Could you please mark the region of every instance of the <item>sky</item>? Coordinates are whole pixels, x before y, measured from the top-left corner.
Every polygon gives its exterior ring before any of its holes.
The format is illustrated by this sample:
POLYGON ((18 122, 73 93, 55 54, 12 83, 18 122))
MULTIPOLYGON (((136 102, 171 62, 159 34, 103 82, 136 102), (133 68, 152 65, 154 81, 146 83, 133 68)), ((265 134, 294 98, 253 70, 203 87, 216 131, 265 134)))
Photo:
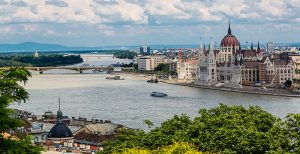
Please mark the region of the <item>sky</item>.
POLYGON ((125 45, 180 44, 198 44, 201 36, 203 42, 207 42, 212 38, 218 44, 227 33, 228 23, 230 19, 233 34, 237 37, 242 44, 246 42, 266 42, 271 41, 279 43, 300 42, 300 0, 0 0, 0 44, 7 43, 17 43, 31 41, 45 43, 53 43, 71 46, 102 46, 125 45))

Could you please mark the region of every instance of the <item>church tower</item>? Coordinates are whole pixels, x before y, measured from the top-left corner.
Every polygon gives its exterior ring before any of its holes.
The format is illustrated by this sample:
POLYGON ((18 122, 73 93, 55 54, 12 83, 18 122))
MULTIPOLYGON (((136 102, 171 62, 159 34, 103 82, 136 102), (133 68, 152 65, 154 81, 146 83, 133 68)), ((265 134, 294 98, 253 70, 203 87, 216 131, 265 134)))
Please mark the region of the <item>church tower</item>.
POLYGON ((217 82, 217 78, 216 63, 215 53, 214 53, 212 40, 211 39, 210 46, 208 57, 208 82, 209 84, 213 84, 217 82))
POLYGON ((57 116, 56 123, 50 130, 47 136, 49 141, 51 141, 55 144, 62 144, 63 140, 64 141, 68 142, 68 144, 73 144, 74 140, 72 132, 68 126, 64 124, 63 119, 63 114, 61 110, 60 109, 60 97, 59 100, 59 108, 57 112, 57 116))

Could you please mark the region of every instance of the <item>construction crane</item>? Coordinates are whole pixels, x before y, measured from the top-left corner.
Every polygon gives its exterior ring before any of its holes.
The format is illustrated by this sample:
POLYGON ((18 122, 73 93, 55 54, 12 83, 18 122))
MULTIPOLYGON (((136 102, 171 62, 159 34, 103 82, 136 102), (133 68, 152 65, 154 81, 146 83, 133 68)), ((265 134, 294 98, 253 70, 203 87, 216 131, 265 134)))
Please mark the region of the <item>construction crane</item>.
POLYGON ((274 82, 275 79, 279 71, 276 71, 275 69, 275 74, 270 84, 270 86, 273 86, 274 82))

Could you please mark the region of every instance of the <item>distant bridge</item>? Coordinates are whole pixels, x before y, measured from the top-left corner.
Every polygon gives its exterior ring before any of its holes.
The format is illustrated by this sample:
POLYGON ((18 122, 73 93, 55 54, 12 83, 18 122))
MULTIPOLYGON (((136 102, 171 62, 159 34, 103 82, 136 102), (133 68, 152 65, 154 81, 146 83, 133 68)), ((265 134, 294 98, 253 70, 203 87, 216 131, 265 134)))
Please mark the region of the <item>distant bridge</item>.
POLYGON ((95 58, 99 59, 104 58, 115 58, 113 54, 65 54, 68 55, 80 55, 80 57, 84 59, 95 58))
MULTIPOLYGON (((55 69, 64 70, 72 70, 77 71, 77 72, 82 74, 84 70, 95 70, 112 71, 116 69, 118 71, 131 70, 134 68, 130 67, 110 67, 94 66, 66 66, 64 67, 23 67, 26 69, 39 72, 41 74, 43 74, 44 71, 55 69)), ((13 67, 0 67, 0 70, 9 70, 11 68, 15 68, 13 67)))

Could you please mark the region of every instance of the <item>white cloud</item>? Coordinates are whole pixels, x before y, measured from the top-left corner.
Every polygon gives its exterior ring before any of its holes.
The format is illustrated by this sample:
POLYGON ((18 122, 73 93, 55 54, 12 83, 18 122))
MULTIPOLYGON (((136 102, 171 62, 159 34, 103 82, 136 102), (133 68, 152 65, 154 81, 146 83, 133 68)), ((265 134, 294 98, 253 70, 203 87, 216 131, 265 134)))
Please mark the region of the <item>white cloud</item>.
POLYGON ((251 28, 255 30, 261 29, 260 32, 273 30, 280 32, 291 29, 296 32, 300 32, 299 28, 292 28, 300 26, 300 0, 0 0, 0 31, 5 35, 8 33, 31 36, 34 32, 34 37, 38 38, 39 35, 55 37, 65 37, 70 36, 78 38, 92 36, 95 38, 99 36, 107 36, 113 40, 118 40, 111 38, 126 39, 130 37, 135 41, 136 36, 140 34, 145 36, 138 39, 146 42, 147 37, 151 38, 156 41, 153 37, 158 36, 162 41, 165 36, 170 41, 173 39, 181 39, 177 36, 187 35, 192 36, 202 35, 201 36, 217 35, 226 33, 227 22, 229 19, 233 22, 234 32, 245 32, 251 28))
POLYGON ((234 20, 250 20, 254 22, 257 20, 267 20, 271 21, 286 20, 296 16, 300 13, 300 0, 212 0, 203 0, 199 1, 189 0, 144 0, 140 1, 134 0, 78 0, 0 0, 0 23, 44 22, 57 23, 72 23, 81 22, 93 24, 159 24, 180 23, 193 21, 204 22, 215 22, 227 20, 228 18, 232 18, 234 20))
POLYGON ((96 28, 98 28, 99 32, 104 34, 106 36, 112 36, 116 34, 113 27, 112 26, 100 25, 96 28))
POLYGON ((11 33, 15 30, 8 26, 0 26, 0 33, 3 34, 8 35, 6 34, 11 33))

